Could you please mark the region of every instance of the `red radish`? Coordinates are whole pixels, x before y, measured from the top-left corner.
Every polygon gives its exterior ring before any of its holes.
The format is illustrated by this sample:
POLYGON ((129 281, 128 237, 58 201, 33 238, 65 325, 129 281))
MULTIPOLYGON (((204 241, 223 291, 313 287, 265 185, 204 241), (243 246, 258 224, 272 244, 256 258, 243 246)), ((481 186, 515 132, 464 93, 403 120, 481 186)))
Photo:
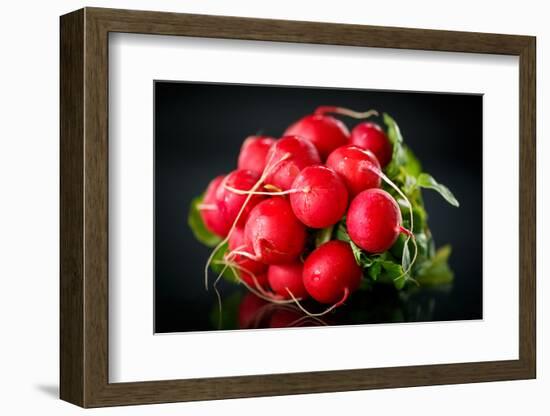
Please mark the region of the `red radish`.
POLYGON ((391 161, 392 155, 392 146, 386 134, 379 125, 369 122, 365 122, 357 125, 351 132, 351 143, 359 147, 373 152, 377 158, 382 168, 386 166, 391 161))
POLYGON ((231 224, 221 212, 217 203, 216 196, 217 191, 225 177, 221 174, 210 182, 204 195, 203 201, 199 206, 200 215, 207 229, 213 233, 221 237, 225 237, 229 231, 231 224))
POLYGON ((265 168, 270 170, 265 181, 266 184, 273 185, 282 190, 286 190, 290 188, 295 178, 302 169, 308 166, 321 163, 319 155, 315 147, 311 142, 300 137, 294 136, 285 136, 273 144, 267 156, 266 160, 269 165, 265 168))
MULTIPOLYGON (((216 193, 216 199, 221 214, 227 223, 231 226, 236 219, 243 205, 247 199, 247 195, 243 195, 226 188, 230 187, 238 190, 247 191, 251 190, 256 184, 260 178, 258 174, 248 170, 235 170, 226 176, 225 180, 219 186, 216 193)), ((253 207, 265 197, 261 195, 252 195, 238 220, 237 225, 244 225, 249 214, 253 207)))
POLYGON ((308 256, 304 264, 303 277, 304 286, 311 297, 321 303, 328 304, 334 304, 333 307, 339 306, 347 299, 349 295, 359 287, 362 275, 362 272, 355 259, 350 245, 345 242, 337 240, 333 240, 321 245, 308 256))
POLYGON ((381 167, 376 157, 372 152, 360 148, 354 145, 346 145, 337 149, 330 154, 327 160, 326 164, 342 177, 351 196, 354 196, 366 189, 373 188, 379 188, 381 183, 381 178, 379 174, 381 167))
POLYGON ((304 117, 288 127, 284 134, 287 135, 297 135, 309 140, 314 144, 323 160, 335 149, 349 142, 350 133, 344 123, 331 116, 320 114, 312 114, 304 117))
POLYGON ((262 311, 268 304, 268 302, 255 295, 252 293, 247 293, 242 300, 239 306, 238 315, 238 321, 240 329, 245 329, 256 328, 260 326, 260 321, 262 321, 262 311))
POLYGON ((254 207, 250 214, 245 227, 245 243, 253 248, 254 259, 267 264, 287 263, 297 259, 304 250, 306 238, 306 231, 304 226, 295 216, 288 201, 282 197, 275 197, 263 201, 254 207))
POLYGON ((380 253, 389 249, 395 242, 402 231, 409 234, 408 230, 404 230, 401 226, 401 213, 398 204, 389 193, 381 189, 368 189, 357 195, 351 202, 347 215, 346 224, 349 235, 353 242, 363 249, 370 253, 380 253))
POLYGON ((306 298, 308 295, 304 287, 302 278, 303 264, 299 260, 288 264, 273 265, 269 266, 267 274, 269 285, 273 291, 275 293, 285 299, 289 299, 290 297, 289 291, 297 298, 306 298))
POLYGON ((237 254, 231 255, 231 252, 236 251, 249 253, 252 256, 252 249, 246 246, 244 235, 244 228, 240 227, 236 227, 233 231, 229 239, 228 248, 229 246, 229 254, 226 260, 231 264, 236 264, 236 271, 241 279, 249 286, 254 288, 267 286, 267 266, 264 264, 254 260, 241 254, 237 254))
POLYGON ((302 170, 293 183, 290 198, 292 209, 299 220, 309 227, 314 228, 324 228, 332 225, 339 221, 345 213, 348 202, 348 193, 345 185, 342 179, 332 170, 327 167, 318 165, 307 167, 302 170))
POLYGON ((276 140, 274 138, 266 136, 249 136, 242 144, 238 160, 238 169, 249 170, 258 174, 261 175, 265 167, 267 153, 276 140))

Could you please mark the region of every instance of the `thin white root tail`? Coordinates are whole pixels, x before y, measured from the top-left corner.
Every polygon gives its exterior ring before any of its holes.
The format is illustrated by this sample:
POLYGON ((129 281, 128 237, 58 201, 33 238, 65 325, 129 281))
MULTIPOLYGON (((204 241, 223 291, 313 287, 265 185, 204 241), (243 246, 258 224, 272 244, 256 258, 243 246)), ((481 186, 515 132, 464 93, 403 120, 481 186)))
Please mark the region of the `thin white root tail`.
POLYGON ((309 317, 315 318, 316 317, 320 317, 330 312, 336 308, 340 306, 346 301, 349 296, 349 289, 346 287, 344 290, 344 294, 341 300, 332 305, 322 312, 318 313, 312 313, 308 311, 305 307, 303 307, 299 301, 287 287, 286 289, 292 299, 299 308, 304 313, 309 317))
POLYGON ((294 193, 303 192, 299 189, 292 189, 284 191, 262 191, 242 190, 226 185, 224 185, 225 189, 226 189, 236 194, 243 195, 258 195, 277 196, 281 196, 290 194, 294 193))
POLYGON ((237 255, 239 255, 247 258, 254 261, 258 261, 257 257, 252 254, 242 250, 235 249, 229 253, 228 258, 232 258, 237 255))

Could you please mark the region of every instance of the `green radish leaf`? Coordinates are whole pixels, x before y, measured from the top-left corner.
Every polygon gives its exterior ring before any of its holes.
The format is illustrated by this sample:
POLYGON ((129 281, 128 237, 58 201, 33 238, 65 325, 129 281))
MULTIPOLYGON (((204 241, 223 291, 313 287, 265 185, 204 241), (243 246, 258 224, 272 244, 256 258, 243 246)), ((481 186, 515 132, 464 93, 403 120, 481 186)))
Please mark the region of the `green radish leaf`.
POLYGON ((226 243, 217 251, 212 260, 210 267, 214 274, 218 276, 221 272, 224 279, 233 283, 237 283, 239 280, 235 274, 230 267, 225 267, 225 256, 228 250, 228 244, 226 243))
POLYGON ((221 240, 221 238, 210 232, 206 227, 200 215, 199 206, 203 200, 203 195, 200 195, 191 201, 190 207, 188 215, 188 224, 192 231, 196 239, 207 246, 211 247, 215 247, 221 240))
MULTIPOLYGON (((421 163, 410 148, 405 145, 402 134, 398 125, 393 118, 384 112, 383 117, 384 123, 386 124, 388 137, 392 146, 392 160, 384 169, 386 173, 392 180, 400 182, 406 188, 406 181, 408 176, 413 179, 417 177, 422 171, 421 163)), ((408 186, 415 185, 413 184, 409 184, 408 186)), ((404 191, 407 193, 405 188, 404 191)))
POLYGON ((418 272, 417 279, 416 279, 421 286, 432 286, 450 284, 454 280, 454 274, 448 264, 448 260, 452 251, 451 246, 449 245, 445 245, 436 251, 434 257, 430 260, 424 263, 418 272))
POLYGON ((345 225, 345 221, 341 221, 336 228, 335 236, 337 240, 345 241, 346 242, 350 242, 350 238, 345 225))
POLYGON ((391 162, 387 165, 385 169, 390 179, 394 179, 400 172, 402 167, 406 162, 406 152, 403 145, 403 138, 397 124, 393 118, 386 113, 383 113, 383 120, 387 127, 387 134, 391 144, 392 144, 392 157, 391 162))
POLYGON ((401 290, 403 289, 407 280, 407 276, 405 275, 401 276, 401 277, 394 279, 394 285, 396 289, 401 290))
POLYGON ((389 278, 394 279, 398 278, 402 273, 403 271, 401 265, 395 262, 386 260, 382 260, 384 261, 380 261, 381 266, 383 270, 383 275, 389 278))
POLYGON ((365 252, 363 252, 361 248, 356 245, 351 239, 349 243, 352 249, 353 254, 357 264, 362 267, 368 267, 371 265, 371 261, 368 258, 365 252))
POLYGON ((331 240, 333 231, 335 226, 331 226, 326 228, 318 230, 315 235, 315 246, 318 247, 323 244, 331 240))
POLYGON ((407 275, 403 273, 403 269, 401 265, 397 263, 390 261, 382 261, 382 267, 384 271, 383 275, 387 280, 391 280, 396 288, 400 290, 403 288, 407 280, 407 275))
POLYGON ((383 120, 387 127, 388 131, 388 137, 392 145, 392 146, 399 145, 403 143, 403 138, 401 133, 399 127, 394 119, 388 114, 384 112, 383 116, 383 120))
POLYGON ((429 253, 429 242, 430 242, 428 237, 425 232, 421 232, 416 234, 415 235, 416 241, 418 248, 418 255, 420 256, 424 256, 428 257, 429 253))
POLYGON ((406 163, 403 167, 406 173, 414 177, 418 176, 422 171, 422 167, 420 162, 413 152, 409 147, 405 147, 406 163))
POLYGON ((416 180, 419 187, 428 189, 432 189, 438 192, 447 202, 456 207, 459 207, 459 203, 450 190, 445 186, 439 183, 430 175, 426 173, 421 173, 416 180))
POLYGON ((413 191, 417 188, 417 181, 415 176, 411 175, 406 175, 405 177, 405 181, 402 191, 407 195, 411 195, 413 191))
POLYGON ((381 262, 374 262, 368 269, 368 274, 370 278, 374 281, 376 281, 381 273, 382 271, 382 267, 381 262))

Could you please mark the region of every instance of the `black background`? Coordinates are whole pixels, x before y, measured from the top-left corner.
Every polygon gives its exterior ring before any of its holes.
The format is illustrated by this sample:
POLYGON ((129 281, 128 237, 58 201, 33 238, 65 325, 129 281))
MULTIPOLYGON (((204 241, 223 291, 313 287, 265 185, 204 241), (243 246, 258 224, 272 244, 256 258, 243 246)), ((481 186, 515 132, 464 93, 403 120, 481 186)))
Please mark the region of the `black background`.
MULTIPOLYGON (((216 303, 213 292, 204 290, 203 269, 210 250, 195 239, 187 224, 187 215, 191 199, 202 193, 211 179, 236 168, 236 161, 242 141, 249 135, 260 133, 279 137, 291 123, 322 105, 335 105, 360 110, 375 109, 389 114, 398 122, 405 140, 422 162, 424 170, 451 189, 461 204, 460 208, 451 207, 434 191, 424 191, 424 196, 431 229, 438 246, 449 243, 453 246, 450 264, 456 275, 451 291, 429 293, 429 321, 482 319, 482 96, 474 95, 266 86, 172 82, 155 81, 155 94, 155 332, 173 332, 214 329, 210 314, 216 303)), ((237 289, 228 285, 222 285, 222 295, 227 295, 237 289)), ((358 121, 347 118, 341 118, 351 129, 358 121)))

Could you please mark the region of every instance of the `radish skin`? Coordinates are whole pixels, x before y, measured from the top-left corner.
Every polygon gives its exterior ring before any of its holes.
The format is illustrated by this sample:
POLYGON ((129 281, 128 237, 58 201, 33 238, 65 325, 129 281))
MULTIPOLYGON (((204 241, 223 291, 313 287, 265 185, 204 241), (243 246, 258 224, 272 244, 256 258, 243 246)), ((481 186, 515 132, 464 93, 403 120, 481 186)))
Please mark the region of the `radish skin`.
POLYGON ((302 277, 303 271, 303 265, 299 260, 291 263, 269 266, 267 274, 269 285, 273 291, 275 293, 286 299, 290 299, 289 290, 297 298, 304 299, 308 297, 308 294, 304 286, 302 277))
POLYGON ((252 189, 259 179, 259 175, 249 170, 235 170, 226 176, 222 182, 223 186, 219 186, 216 192, 216 199, 220 213, 227 224, 233 224, 242 208, 244 208, 237 222, 237 226, 241 226, 245 223, 249 213, 255 205, 265 198, 260 195, 253 195, 247 202, 246 207, 244 204, 247 199, 247 195, 242 195, 231 191, 227 188, 232 188, 244 191, 248 191, 252 189))
POLYGON ((351 143, 363 149, 373 152, 377 158, 382 168, 384 168, 391 161, 392 155, 392 146, 386 134, 379 125, 369 122, 365 122, 357 125, 351 132, 351 143))
POLYGON ((346 145, 337 149, 330 154, 327 160, 327 165, 341 176, 345 183, 351 197, 355 196, 365 189, 375 188, 379 188, 381 184, 381 175, 380 177, 381 168, 377 158, 372 152, 362 149, 354 145, 346 145))
POLYGON ((368 189, 357 195, 352 201, 349 208, 346 221, 347 229, 349 235, 353 242, 366 251, 370 253, 381 253, 389 249, 396 241, 401 231, 401 213, 397 203, 391 195, 382 189, 368 189))
POLYGON ((289 197, 293 212, 300 221, 310 228, 324 228, 333 225, 339 221, 345 213, 348 203, 348 192, 344 183, 340 176, 328 167, 322 166, 310 166, 301 171, 293 183, 292 188, 292 192, 289 197))
POLYGON ((273 166, 266 178, 265 183, 272 185, 281 190, 285 190, 290 189, 294 180, 301 170, 308 166, 321 163, 321 159, 314 145, 309 141, 297 136, 285 136, 273 144, 269 151, 267 158, 272 161, 273 166))
POLYGON ((306 289, 310 296, 319 302, 325 304, 334 304, 333 307, 341 305, 347 298, 350 294, 359 288, 362 275, 361 269, 356 262, 351 248, 349 244, 345 242, 337 240, 333 240, 321 245, 308 256, 304 264, 303 277, 303 282, 306 289))
POLYGON ((249 170, 259 175, 261 175, 265 168, 266 158, 270 148, 277 141, 274 138, 266 136, 248 136, 243 143, 241 147, 238 159, 238 169, 249 170))
POLYGON ((212 180, 206 189, 202 203, 198 208, 205 227, 211 232, 223 238, 228 234, 231 224, 220 211, 216 197, 217 192, 223 182, 225 177, 224 175, 220 175, 212 180))
MULTIPOLYGON (((268 158, 266 162, 266 166, 262 174, 255 184, 251 188, 242 205, 225 238, 221 241, 218 244, 212 251, 209 256, 204 268, 204 282, 206 290, 208 290, 208 269, 216 254, 228 241, 233 231, 236 227, 248 204, 252 198, 254 193, 262 184, 268 175, 282 163, 290 157, 290 153, 285 153, 274 160, 274 154, 268 154, 268 158)), ((237 278, 238 278, 234 265, 228 265, 234 273, 237 278)), ((221 276, 221 272, 217 279, 218 280, 221 276)), ((215 294, 218 294, 217 289, 215 294)), ((221 302, 218 295, 219 302, 221 302)))
POLYGON ((288 201, 281 197, 275 197, 263 201, 252 210, 245 227, 245 244, 253 248, 254 259, 266 264, 274 264, 287 263, 297 259, 304 250, 306 238, 306 231, 304 226, 295 216, 288 201))
POLYGON ((337 119, 328 115, 314 114, 302 118, 287 128, 284 135, 295 135, 300 136, 310 141, 314 144, 323 160, 335 149, 349 142, 350 133, 344 123, 337 119))

